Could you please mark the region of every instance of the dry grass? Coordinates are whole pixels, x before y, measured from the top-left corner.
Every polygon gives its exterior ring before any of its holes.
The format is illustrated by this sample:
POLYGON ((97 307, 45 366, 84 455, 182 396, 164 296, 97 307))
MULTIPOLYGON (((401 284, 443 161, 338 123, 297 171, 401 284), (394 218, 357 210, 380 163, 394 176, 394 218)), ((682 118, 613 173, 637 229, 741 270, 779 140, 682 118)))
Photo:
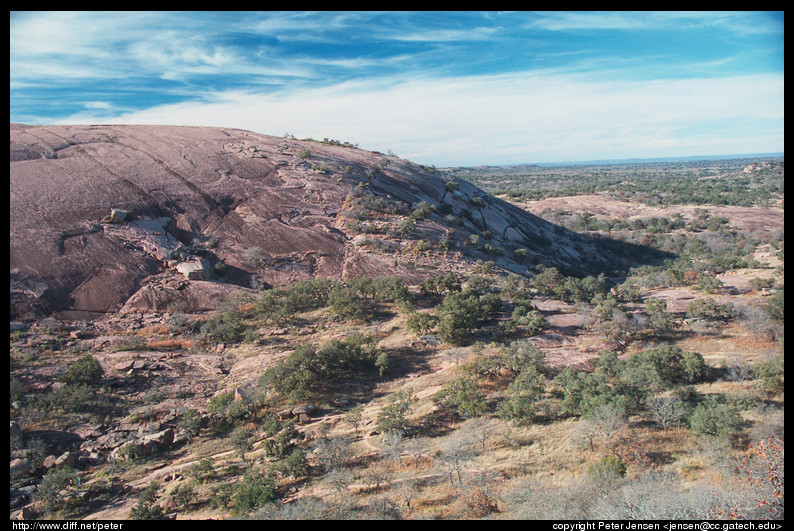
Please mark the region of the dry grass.
POLYGON ((173 338, 171 339, 163 339, 147 341, 147 348, 154 350, 176 350, 189 349, 193 347, 195 343, 193 340, 178 338, 173 338))
POLYGON ((576 423, 573 419, 543 425, 537 424, 526 427, 518 427, 499 421, 502 429, 492 438, 491 448, 477 459, 477 465, 492 472, 508 476, 529 475, 551 476, 572 474, 576 475, 582 472, 586 455, 571 444, 571 433, 576 423))

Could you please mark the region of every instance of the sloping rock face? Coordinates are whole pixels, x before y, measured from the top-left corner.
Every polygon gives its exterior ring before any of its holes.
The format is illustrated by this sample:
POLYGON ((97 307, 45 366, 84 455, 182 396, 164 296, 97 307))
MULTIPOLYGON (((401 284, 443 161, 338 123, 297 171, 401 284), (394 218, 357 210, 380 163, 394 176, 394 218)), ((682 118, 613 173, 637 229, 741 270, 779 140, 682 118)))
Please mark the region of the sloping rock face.
MULTIPOLYGON (((163 126, 34 126, 10 124, 10 254, 12 319, 25 319, 52 312, 62 318, 114 312, 137 300, 143 310, 163 310, 171 299, 151 286, 186 286, 180 281, 217 283, 209 292, 214 303, 233 290, 285 285, 316 276, 343 278, 362 275, 399 275, 411 282, 477 259, 492 260, 520 274, 536 263, 573 267, 605 259, 602 252, 585 239, 493 197, 463 180, 451 185, 431 171, 396 157, 332 144, 261 135, 246 131, 218 128, 163 126), (397 236, 397 227, 422 200, 436 208, 435 213, 417 221, 413 235, 397 236), (199 281, 178 273, 175 266, 199 254, 203 263, 199 281), (487 234, 478 245, 469 242, 471 234, 487 234), (441 239, 447 239, 446 252, 439 249, 441 239)), ((174 296, 207 307, 194 290, 174 296)))

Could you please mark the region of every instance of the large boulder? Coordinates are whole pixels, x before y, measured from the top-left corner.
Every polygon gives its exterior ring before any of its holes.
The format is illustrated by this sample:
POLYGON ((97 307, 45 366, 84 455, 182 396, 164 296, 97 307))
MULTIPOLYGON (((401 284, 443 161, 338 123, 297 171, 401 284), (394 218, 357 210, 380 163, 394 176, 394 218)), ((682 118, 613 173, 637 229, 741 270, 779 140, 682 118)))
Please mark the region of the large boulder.
POLYGON ((175 269, 189 280, 206 280, 210 277, 211 267, 208 261, 199 257, 190 257, 190 259, 186 261, 177 264, 175 269))
POLYGON ((154 447, 171 445, 174 441, 174 437, 175 433, 172 427, 167 429, 142 437, 140 443, 146 446, 154 447))
POLYGON ((23 437, 23 433, 21 429, 16 421, 10 421, 10 433, 9 431, 11 445, 13 446, 22 442, 23 437))
POLYGON ((28 459, 22 458, 18 458, 10 461, 10 474, 13 478, 13 476, 21 475, 25 475, 30 473, 32 467, 31 463, 28 459))
POLYGON ((309 415, 317 410, 317 406, 313 404, 308 404, 299 406, 292 409, 292 414, 297 416, 304 415, 309 415))
POLYGON ((110 220, 117 222, 122 222, 126 220, 129 215, 129 211, 116 208, 112 208, 110 215, 110 220))

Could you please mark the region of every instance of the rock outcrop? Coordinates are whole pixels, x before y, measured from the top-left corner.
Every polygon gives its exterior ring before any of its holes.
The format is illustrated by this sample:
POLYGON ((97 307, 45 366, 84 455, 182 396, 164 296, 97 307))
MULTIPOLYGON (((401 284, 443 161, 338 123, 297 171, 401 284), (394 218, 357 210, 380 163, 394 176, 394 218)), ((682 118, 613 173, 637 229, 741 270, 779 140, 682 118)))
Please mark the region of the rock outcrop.
POLYGON ((25 319, 52 312, 65 319, 117 311, 135 299, 141 311, 162 311, 176 299, 205 307, 240 289, 287 285, 316 275, 341 278, 398 274, 412 283, 445 269, 455 269, 482 258, 519 273, 539 262, 573 269, 586 261, 588 271, 606 255, 587 239, 542 220, 463 181, 446 182, 438 173, 396 157, 332 144, 261 135, 245 131, 221 128, 161 126, 34 126, 10 124, 10 250, 12 319, 25 319), (436 210, 417 219, 412 234, 399 235, 398 226, 423 201, 436 210), (195 289, 187 298, 173 279, 214 284, 211 300, 203 299, 195 289), (477 245, 469 241, 473 234, 488 234, 477 245), (363 234, 374 238, 353 240, 363 234))

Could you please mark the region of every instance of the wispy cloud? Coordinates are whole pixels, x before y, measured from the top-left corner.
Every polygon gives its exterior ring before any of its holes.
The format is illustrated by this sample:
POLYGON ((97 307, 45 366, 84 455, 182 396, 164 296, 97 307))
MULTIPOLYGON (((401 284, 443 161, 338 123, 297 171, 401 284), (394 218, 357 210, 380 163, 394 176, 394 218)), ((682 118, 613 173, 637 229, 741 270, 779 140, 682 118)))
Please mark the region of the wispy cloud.
POLYGON ((703 12, 691 11, 665 11, 659 12, 637 11, 621 11, 619 12, 545 12, 533 13, 533 19, 525 24, 525 27, 541 28, 553 31, 598 30, 629 30, 633 31, 655 29, 671 29, 684 30, 711 27, 719 27, 732 33, 783 33, 782 15, 777 23, 774 17, 763 13, 707 11, 703 12))
POLYGON ((338 138, 379 150, 390 149, 421 162, 438 164, 497 163, 783 150, 783 18, 781 13, 611 12, 252 12, 29 12, 11 14, 10 80, 12 121, 39 123, 65 122, 166 123, 236 127, 272 134, 338 138))
POLYGON ((497 35, 499 31, 495 28, 483 27, 476 27, 463 30, 456 30, 454 29, 424 32, 394 33, 386 37, 396 41, 413 42, 458 42, 463 41, 467 42, 488 39, 497 35))
MULTIPOLYGON (((783 76, 762 76, 633 83, 593 81, 581 76, 500 75, 458 79, 434 79, 387 83, 377 86, 360 82, 348 82, 336 86, 262 95, 252 91, 228 91, 206 96, 204 102, 181 103, 123 114, 110 122, 210 125, 235 127, 278 135, 288 131, 300 137, 330 137, 350 141, 370 149, 391 150, 419 162, 438 165, 545 161, 623 157, 629 151, 639 156, 692 155, 703 153, 728 153, 771 150, 752 138, 758 135, 754 124, 761 119, 783 124, 783 76)), ((95 120, 94 114, 76 114, 63 120, 68 123, 95 120)), ((776 148, 782 149, 782 137, 776 148)))

